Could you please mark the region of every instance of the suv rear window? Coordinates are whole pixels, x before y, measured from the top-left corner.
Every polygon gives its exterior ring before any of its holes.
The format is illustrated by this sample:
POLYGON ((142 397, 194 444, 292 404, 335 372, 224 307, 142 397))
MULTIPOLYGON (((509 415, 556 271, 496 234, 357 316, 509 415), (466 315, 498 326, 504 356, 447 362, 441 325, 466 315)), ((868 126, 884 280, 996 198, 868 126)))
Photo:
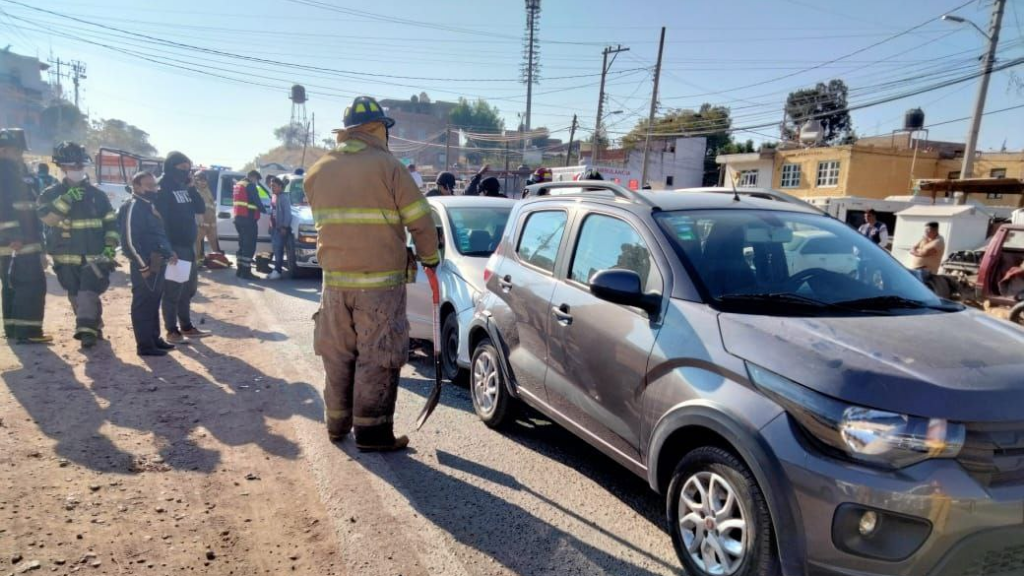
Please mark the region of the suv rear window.
POLYGON ((553 271, 558 249, 564 232, 568 214, 562 211, 541 211, 529 214, 520 239, 517 252, 520 259, 524 262, 549 272, 553 271))

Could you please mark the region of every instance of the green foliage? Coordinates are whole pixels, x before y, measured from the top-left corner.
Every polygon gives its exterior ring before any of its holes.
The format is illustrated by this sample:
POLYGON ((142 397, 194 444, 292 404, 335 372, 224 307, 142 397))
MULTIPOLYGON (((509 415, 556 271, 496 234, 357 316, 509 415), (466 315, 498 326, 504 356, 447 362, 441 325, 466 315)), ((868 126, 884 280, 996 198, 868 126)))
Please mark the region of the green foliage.
POLYGON ((306 127, 299 123, 291 123, 275 129, 273 133, 276 139, 280 141, 282 145, 289 149, 293 149, 301 147, 305 140, 306 134, 306 127))
POLYGON ((49 106, 42 111, 41 118, 41 130, 43 137, 47 140, 45 148, 64 140, 80 142, 84 141, 90 128, 86 118, 77 107, 68 102, 60 102, 49 106))
POLYGON ((819 83, 813 88, 800 90, 790 93, 785 103, 786 119, 781 131, 783 140, 794 141, 798 140, 800 126, 809 119, 815 118, 821 122, 824 129, 824 135, 822 143, 830 145, 848 143, 855 139, 847 103, 848 89, 844 81, 840 79, 832 79, 827 84, 819 83))
POLYGON ((504 129, 504 122, 497 107, 491 106, 483 99, 478 99, 471 104, 466 98, 460 98, 458 104, 450 111, 449 120, 454 127, 460 127, 472 132, 499 132, 504 129))
MULTIPOLYGON (((730 109, 705 103, 698 110, 682 109, 670 109, 664 115, 656 116, 651 138, 657 138, 659 133, 680 134, 690 134, 707 138, 707 149, 712 158, 724 146, 732 142, 728 131, 731 126, 730 109)), ((622 139, 623 147, 628 149, 644 144, 648 123, 645 117, 622 139)), ((672 139, 680 136, 667 136, 672 139)))
POLYGON ((154 156, 158 151, 149 141, 149 134, 143 130, 122 120, 116 119, 100 119, 92 122, 89 132, 85 140, 85 145, 90 151, 94 151, 100 147, 106 147, 120 149, 143 156, 154 156))
POLYGON ((749 139, 744 142, 731 142, 722 147, 719 151, 719 154, 728 154, 751 153, 755 151, 753 140, 749 139))

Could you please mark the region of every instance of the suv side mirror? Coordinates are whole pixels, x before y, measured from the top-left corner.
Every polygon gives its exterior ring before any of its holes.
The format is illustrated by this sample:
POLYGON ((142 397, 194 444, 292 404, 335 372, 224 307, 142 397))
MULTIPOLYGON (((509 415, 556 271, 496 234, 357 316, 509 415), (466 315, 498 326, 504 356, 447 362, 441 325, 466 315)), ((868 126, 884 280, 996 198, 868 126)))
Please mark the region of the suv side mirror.
POLYGON ((661 296, 656 293, 643 293, 640 276, 635 271, 620 269, 608 269, 597 272, 590 280, 590 290, 592 294, 603 300, 614 303, 638 308, 652 315, 659 314, 661 306, 661 296))

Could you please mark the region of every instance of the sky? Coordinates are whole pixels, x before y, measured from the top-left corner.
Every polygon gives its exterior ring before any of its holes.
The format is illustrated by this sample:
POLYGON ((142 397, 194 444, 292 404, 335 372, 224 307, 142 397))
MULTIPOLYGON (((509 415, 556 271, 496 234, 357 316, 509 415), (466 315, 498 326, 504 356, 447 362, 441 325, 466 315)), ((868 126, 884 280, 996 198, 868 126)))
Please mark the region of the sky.
MULTIPOLYGON (((321 139, 340 126, 343 109, 358 95, 404 99, 425 91, 433 100, 484 99, 498 108, 511 129, 526 108, 526 86, 519 81, 525 23, 524 0, 378 0, 370 3, 345 0, 177 0, 173 3, 118 0, 0 0, 0 42, 18 53, 86 62, 87 78, 82 81, 82 107, 93 118, 119 118, 146 130, 161 154, 180 149, 199 164, 240 167, 276 144, 272 131, 290 120, 289 86, 297 83, 308 87, 307 113, 321 139)), ((534 89, 531 127, 545 126, 565 140, 574 114, 578 114, 583 137, 594 131, 603 48, 607 45, 629 47, 612 61, 607 82, 606 129, 615 138, 648 115, 660 27, 667 27, 658 110, 699 107, 704 102, 731 107, 737 140, 773 141, 776 137, 787 93, 838 77, 850 87, 853 124, 859 136, 887 134, 901 126, 906 109, 923 107, 931 139, 964 141, 976 95, 978 79, 937 87, 975 72, 987 40, 973 27, 939 19, 948 11, 988 28, 991 0, 643 0, 543 0, 539 29, 541 75, 534 89)), ((1024 150, 1024 64, 993 74, 980 135, 980 150, 1024 150)), ((999 63, 1024 57, 1024 0, 1009 0, 1000 37, 999 63)))

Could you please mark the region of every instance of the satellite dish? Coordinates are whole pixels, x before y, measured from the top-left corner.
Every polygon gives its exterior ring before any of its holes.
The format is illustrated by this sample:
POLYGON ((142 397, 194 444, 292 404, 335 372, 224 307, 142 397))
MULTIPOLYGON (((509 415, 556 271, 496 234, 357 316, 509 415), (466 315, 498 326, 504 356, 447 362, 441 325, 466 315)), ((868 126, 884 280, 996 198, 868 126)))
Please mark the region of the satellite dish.
POLYGON ((822 124, 818 119, 813 119, 805 122, 801 127, 799 131, 799 139, 802 144, 810 146, 821 142, 824 136, 824 129, 822 124))

